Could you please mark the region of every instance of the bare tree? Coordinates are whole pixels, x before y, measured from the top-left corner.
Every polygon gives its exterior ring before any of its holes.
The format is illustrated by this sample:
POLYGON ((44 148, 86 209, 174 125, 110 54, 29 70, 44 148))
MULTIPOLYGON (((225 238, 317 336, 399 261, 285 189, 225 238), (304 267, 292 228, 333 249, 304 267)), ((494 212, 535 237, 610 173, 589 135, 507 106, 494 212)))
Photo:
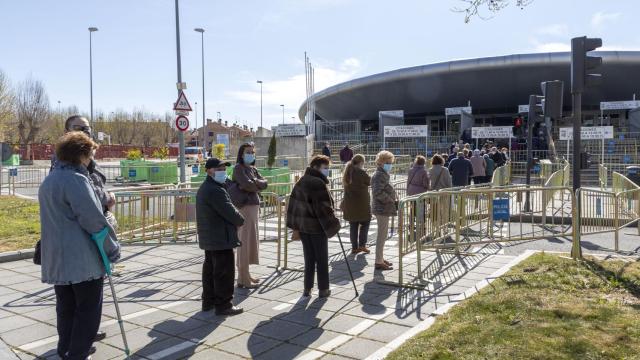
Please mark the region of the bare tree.
MULTIPOLYGON (((462 7, 456 7, 451 10, 455 12, 465 13, 465 23, 469 23, 473 17, 478 17, 484 20, 492 18, 496 13, 510 5, 514 1, 506 0, 459 0, 466 5, 462 7), (483 9, 486 9, 490 15, 486 16, 482 13, 483 9)), ((523 9, 535 0, 515 0, 515 5, 523 9)))
POLYGON ((20 144, 25 145, 32 143, 49 117, 50 111, 49 100, 43 85, 41 81, 29 77, 19 86, 16 92, 16 115, 19 140, 20 144))
POLYGON ((10 127, 10 122, 13 118, 14 106, 14 99, 13 95, 8 78, 2 70, 0 70, 0 142, 4 141, 6 137, 10 137, 5 134, 9 129, 10 127))

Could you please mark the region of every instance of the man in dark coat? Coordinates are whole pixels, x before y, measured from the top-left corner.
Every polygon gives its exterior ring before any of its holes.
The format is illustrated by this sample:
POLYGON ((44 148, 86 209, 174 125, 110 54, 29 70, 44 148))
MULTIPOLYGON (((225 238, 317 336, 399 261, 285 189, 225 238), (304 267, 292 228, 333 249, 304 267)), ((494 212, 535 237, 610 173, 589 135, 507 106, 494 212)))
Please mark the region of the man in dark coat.
POLYGON ((331 157, 330 143, 328 141, 324 146, 322 150, 322 154, 330 159, 331 157))
POLYGON ((353 157, 354 155, 352 149, 350 149, 348 144, 345 144, 345 146, 343 148, 340 152, 340 159, 343 164, 345 164, 350 161, 353 157))
POLYGON ((336 235, 341 227, 340 222, 334 214, 334 203, 327 186, 329 182, 327 178, 330 163, 330 159, 322 154, 313 158, 303 177, 295 185, 291 193, 287 210, 287 227, 294 230, 294 239, 299 237, 302 241, 305 265, 304 288, 303 296, 309 296, 314 285, 314 271, 317 267, 318 288, 320 297, 326 297, 330 295, 328 269, 328 239, 336 235))
POLYGON ((463 152, 458 152, 458 157, 452 160, 451 161, 448 168, 452 176, 452 185, 455 187, 465 186, 469 185, 469 180, 473 175, 473 168, 471 163, 465 156, 463 152))
POLYGON ((237 233, 237 228, 244 224, 244 218, 232 203, 226 189, 226 166, 230 166, 230 162, 223 162, 216 158, 209 158, 206 163, 205 168, 208 175, 198 190, 196 197, 196 210, 199 247, 205 251, 205 260, 203 265, 202 282, 203 280, 202 311, 208 311, 215 308, 217 315, 236 315, 242 313, 243 309, 232 305, 234 288, 235 270, 233 249, 241 245, 237 233))

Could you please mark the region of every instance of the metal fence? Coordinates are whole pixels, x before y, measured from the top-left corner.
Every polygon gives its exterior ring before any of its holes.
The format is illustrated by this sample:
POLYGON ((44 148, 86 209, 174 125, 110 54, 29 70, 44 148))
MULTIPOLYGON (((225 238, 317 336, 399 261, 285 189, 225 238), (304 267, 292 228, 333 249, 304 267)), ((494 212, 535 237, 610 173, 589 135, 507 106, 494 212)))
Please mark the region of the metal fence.
POLYGON ((572 189, 565 187, 524 187, 488 188, 463 189, 456 191, 445 191, 431 192, 401 200, 399 207, 399 237, 398 244, 399 268, 397 281, 380 280, 382 283, 406 287, 423 288, 428 285, 424 275, 426 270, 423 266, 423 251, 453 251, 457 254, 473 254, 484 245, 505 242, 544 239, 551 237, 572 236, 571 222, 573 198, 572 189), (496 219, 494 209, 497 205, 505 211, 506 216, 496 219), (415 251, 415 261, 405 265, 403 262, 406 256, 415 251), (415 274, 411 279, 404 278, 407 273, 415 274))

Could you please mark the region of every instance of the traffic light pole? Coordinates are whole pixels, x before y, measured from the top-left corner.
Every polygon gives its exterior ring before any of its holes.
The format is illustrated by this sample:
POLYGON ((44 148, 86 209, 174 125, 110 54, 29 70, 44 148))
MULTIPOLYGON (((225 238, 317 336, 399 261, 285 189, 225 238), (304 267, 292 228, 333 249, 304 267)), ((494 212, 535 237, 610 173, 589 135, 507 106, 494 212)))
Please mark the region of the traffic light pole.
POLYGON ((572 172, 573 190, 574 192, 581 187, 581 178, 580 174, 581 166, 581 134, 582 116, 581 112, 582 94, 578 92, 572 94, 573 120, 573 162, 572 172))
MULTIPOLYGON (((526 184, 528 188, 531 184, 531 172, 533 168, 533 126, 536 120, 536 105, 537 99, 536 95, 530 95, 529 100, 529 105, 527 125, 527 147, 526 184)), ((525 204, 524 208, 526 212, 531 212, 530 201, 530 194, 527 190, 525 204)))

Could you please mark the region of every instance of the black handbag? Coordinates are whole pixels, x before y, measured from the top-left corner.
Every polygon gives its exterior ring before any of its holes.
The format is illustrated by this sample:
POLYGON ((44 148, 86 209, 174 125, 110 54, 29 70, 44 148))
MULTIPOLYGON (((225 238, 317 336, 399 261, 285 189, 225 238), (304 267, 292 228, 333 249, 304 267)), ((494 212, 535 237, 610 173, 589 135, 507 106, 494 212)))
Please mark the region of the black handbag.
POLYGON ((35 252, 34 250, 33 260, 34 264, 39 265, 41 265, 41 240, 38 240, 35 246, 35 252))

